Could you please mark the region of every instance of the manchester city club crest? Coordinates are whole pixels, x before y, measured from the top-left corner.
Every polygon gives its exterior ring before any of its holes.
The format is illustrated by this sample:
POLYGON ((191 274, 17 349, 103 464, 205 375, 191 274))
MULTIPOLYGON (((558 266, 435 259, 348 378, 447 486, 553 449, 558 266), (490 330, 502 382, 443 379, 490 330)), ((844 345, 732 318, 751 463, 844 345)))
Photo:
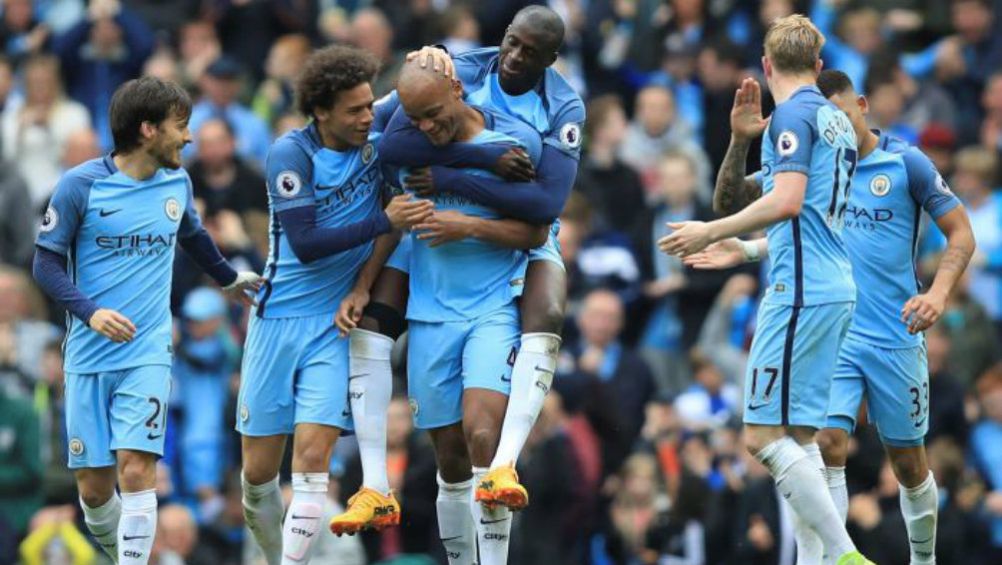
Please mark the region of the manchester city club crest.
POLYGON ((301 180, 298 174, 292 171, 287 170, 279 173, 276 178, 275 184, 278 194, 286 198, 291 198, 295 196, 300 192, 302 184, 301 180))
POLYGON ((891 191, 891 180, 889 176, 885 174, 878 174, 871 179, 870 186, 871 193, 876 196, 881 197, 885 196, 891 191))
POLYGON ((375 154, 375 150, 372 143, 368 143, 363 146, 361 153, 361 157, 363 164, 368 164, 372 161, 375 154))
POLYGON ((58 223, 58 214, 53 206, 49 206, 42 217, 40 229, 41 232, 46 233, 50 232, 55 228, 58 223))
POLYGON ((80 439, 76 438, 72 438, 68 444, 69 452, 75 456, 79 456, 83 454, 85 448, 83 443, 80 439))
POLYGON ((171 197, 166 200, 165 205, 165 213, 170 220, 175 221, 180 220, 182 213, 181 206, 177 199, 171 197))

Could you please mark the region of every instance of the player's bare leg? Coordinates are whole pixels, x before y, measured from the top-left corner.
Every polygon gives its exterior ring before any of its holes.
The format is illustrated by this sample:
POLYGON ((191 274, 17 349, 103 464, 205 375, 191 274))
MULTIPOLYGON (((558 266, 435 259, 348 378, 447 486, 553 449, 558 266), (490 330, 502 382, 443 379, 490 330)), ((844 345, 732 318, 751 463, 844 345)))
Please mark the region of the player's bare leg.
POLYGON ((473 480, 471 472, 471 464, 462 422, 458 422, 449 426, 428 430, 435 449, 436 462, 439 470, 437 480, 439 487, 436 506, 440 537, 445 548, 449 565, 466 565, 477 562, 476 532, 471 511, 470 502, 473 492, 473 480))
POLYGON ((819 462, 814 460, 801 445, 812 443, 815 432, 812 428, 772 426, 745 424, 745 443, 750 453, 766 466, 776 481, 777 487, 798 516, 821 539, 824 549, 839 558, 839 564, 863 562, 839 517, 833 501, 828 493, 819 462))
POLYGON ((286 443, 286 434, 269 436, 242 436, 242 452, 243 470, 241 478, 243 495, 242 499, 245 519, 247 525, 265 556, 268 565, 280 565, 282 557, 282 521, 284 506, 280 489, 278 474, 286 443))
POLYGON ((121 514, 118 530, 118 563, 122 565, 145 565, 148 561, 156 532, 157 514, 157 502, 155 490, 156 478, 156 455, 149 453, 124 449, 116 451, 118 483, 121 493, 121 514))
POLYGON ((400 523, 401 507, 389 487, 386 466, 386 414, 392 395, 392 370, 390 356, 393 344, 404 330, 409 280, 407 273, 391 268, 383 268, 373 285, 370 302, 358 327, 350 333, 350 368, 349 395, 363 472, 362 488, 349 499, 346 511, 332 519, 329 526, 333 533, 350 535, 369 528, 377 530, 400 523))
POLYGON ((313 545, 320 531, 329 483, 329 466, 334 444, 342 431, 334 426, 308 423, 296 424, 293 443, 292 480, 293 494, 282 530, 283 565, 305 564, 309 562, 313 545))
MULTIPOLYGON (((468 448, 474 483, 479 485, 485 481, 489 465, 496 453, 509 399, 502 393, 488 389, 471 388, 464 391, 463 400, 463 430, 468 448)), ((480 565, 506 565, 511 527, 511 510, 502 504, 483 504, 471 495, 471 512, 478 535, 477 539, 480 552, 480 565)))
POLYGON ((527 269, 526 284, 520 304, 522 329, 521 346, 512 371, 511 394, 504 420, 499 444, 490 466, 490 471, 477 486, 477 500, 486 503, 502 504, 513 510, 524 508, 529 502, 528 491, 519 483, 514 465, 542 408, 545 397, 551 387, 561 340, 560 335, 563 326, 567 284, 565 271, 550 260, 531 261, 527 269))
POLYGON ((899 484, 899 493, 901 510, 909 536, 911 565, 929 565, 935 563, 935 544, 939 497, 935 478, 929 469, 926 453, 924 446, 897 447, 884 444, 899 484))
POLYGON ((118 529, 121 513, 121 499, 116 492, 117 470, 115 466, 79 469, 75 471, 75 476, 86 526, 103 550, 113 561, 118 562, 118 529))

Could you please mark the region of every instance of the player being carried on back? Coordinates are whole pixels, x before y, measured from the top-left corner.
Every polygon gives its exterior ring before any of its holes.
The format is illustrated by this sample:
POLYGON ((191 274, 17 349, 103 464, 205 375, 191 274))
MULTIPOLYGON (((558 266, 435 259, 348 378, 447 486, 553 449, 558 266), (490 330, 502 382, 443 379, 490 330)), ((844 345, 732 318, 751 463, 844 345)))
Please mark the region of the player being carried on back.
POLYGON ((149 559, 157 523, 156 459, 163 454, 171 380, 172 350, 171 284, 176 243, 180 245, 232 298, 250 306, 252 300, 246 291, 257 291, 261 278, 253 272, 236 272, 225 260, 203 226, 194 206, 191 179, 181 167, 181 150, 191 139, 188 127, 192 101, 179 85, 149 77, 126 82, 113 94, 109 114, 115 149, 110 155, 90 160, 66 172, 58 183, 41 224, 33 270, 38 285, 67 311, 67 332, 64 345, 66 382, 66 427, 69 455, 68 467, 74 470, 86 527, 113 561, 125 565, 144 565, 149 559))
POLYGON ((851 178, 856 166, 856 137, 848 117, 820 94, 815 84, 822 65, 819 54, 825 39, 805 16, 793 15, 775 20, 765 36, 764 72, 777 106, 767 126, 762 149, 763 195, 736 214, 711 222, 686 222, 670 225, 675 231, 658 242, 662 251, 683 257, 697 253, 717 241, 765 229, 772 258, 768 286, 760 308, 745 378, 745 442, 750 452, 770 470, 780 492, 794 510, 794 526, 819 536, 841 565, 862 565, 871 563, 857 551, 838 514, 823 477, 824 462, 813 436, 826 425, 829 394, 839 349, 848 329, 857 295, 846 250, 840 236, 851 178))
MULTIPOLYGON (((473 145, 461 142, 437 149, 416 130, 407 135, 408 142, 383 150, 387 159, 414 168, 411 185, 418 189, 445 190, 491 208, 508 217, 535 224, 553 224, 546 244, 531 251, 520 307, 523 335, 511 378, 511 397, 489 473, 476 485, 476 498, 487 504, 501 504, 517 510, 528 504, 528 493, 518 481, 514 465, 550 389, 559 348, 566 291, 566 276, 556 240, 557 219, 573 185, 580 153, 584 104, 570 85, 551 67, 564 40, 564 25, 559 16, 547 7, 529 6, 515 15, 500 47, 469 51, 452 59, 441 49, 426 47, 408 58, 461 80, 468 102, 519 118, 544 138, 539 164, 534 167, 523 152, 495 144, 473 145), (491 170, 511 182, 463 174, 463 167, 491 170)), ((357 286, 342 305, 338 316, 343 330, 352 332, 352 375, 370 383, 390 381, 389 348, 404 329, 408 295, 407 275, 388 264, 372 287, 357 286)), ((436 213, 423 227, 427 235, 445 242, 476 235, 487 226, 461 215, 436 213)), ((380 498, 365 488, 344 513, 331 524, 336 530, 351 531, 371 520, 380 498)))
MULTIPOLYGON (((249 322, 238 402, 237 429, 242 434, 244 510, 248 526, 271 565, 308 562, 313 542, 319 533, 327 494, 331 451, 342 430, 356 429, 360 436, 381 425, 385 433, 385 409, 372 408, 390 400, 389 388, 358 396, 349 380, 348 343, 332 324, 339 304, 355 284, 371 284, 397 241, 396 229, 411 226, 427 218, 433 205, 403 196, 392 199, 383 210, 385 192, 376 146, 391 108, 375 106, 370 84, 379 66, 373 56, 355 48, 329 47, 311 54, 296 84, 297 105, 312 123, 279 138, 270 148, 265 171, 273 231, 267 267, 268 281, 260 293, 258 305, 249 322), (292 499, 283 525, 283 506, 277 478, 288 434, 293 434, 292 499)), ((399 522, 399 507, 391 495, 380 507, 375 528, 399 522)))
MULTIPOLYGON (((928 429, 929 387, 925 345, 921 333, 940 318, 948 297, 968 264, 976 244, 967 214, 931 161, 919 150, 894 137, 867 129, 868 103, 864 96, 856 94, 848 77, 840 71, 826 70, 817 78, 819 90, 849 116, 858 138, 859 161, 852 183, 843 235, 858 290, 857 305, 846 339, 841 348, 831 392, 826 428, 819 433, 829 489, 844 522, 848 508, 845 471, 849 439, 865 392, 870 418, 876 424, 900 486, 901 510, 909 535, 912 565, 934 564, 938 495, 934 478, 929 469, 923 442, 928 429), (916 279, 915 248, 921 210, 928 212, 949 241, 931 287, 923 294, 916 279)), ((734 213, 761 193, 760 173, 744 177, 746 146, 763 131, 757 83, 748 79, 737 95, 732 116, 733 139, 714 194, 720 212, 734 213)), ((767 242, 763 239, 747 242, 731 238, 685 259, 694 268, 725 268, 767 255, 767 242)), ((806 558, 819 563, 820 547, 807 545, 806 558)))

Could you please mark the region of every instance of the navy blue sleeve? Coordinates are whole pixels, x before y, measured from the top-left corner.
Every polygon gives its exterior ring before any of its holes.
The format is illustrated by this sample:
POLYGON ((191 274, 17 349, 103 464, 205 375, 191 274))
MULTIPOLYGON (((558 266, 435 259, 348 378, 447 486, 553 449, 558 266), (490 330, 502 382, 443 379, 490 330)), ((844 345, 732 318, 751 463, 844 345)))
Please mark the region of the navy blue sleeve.
POLYGON ((67 271, 67 256, 38 245, 33 262, 33 278, 42 290, 66 310, 86 324, 99 308, 94 302, 83 294, 72 282, 67 271))
POLYGON ((559 216, 568 197, 576 176, 578 164, 577 158, 551 144, 544 144, 535 182, 527 183, 510 183, 494 178, 465 174, 460 170, 443 167, 432 167, 433 183, 443 191, 452 192, 495 210, 508 217, 531 223, 550 223, 559 216))
POLYGON ((379 142, 378 151, 380 159, 384 162, 401 167, 444 166, 458 168, 474 168, 486 170, 492 170, 498 159, 513 147, 509 144, 499 143, 487 144, 451 143, 445 146, 434 146, 424 134, 412 124, 401 107, 394 112, 379 142))
POLYGON ((392 228, 388 216, 382 210, 359 222, 331 228, 317 227, 316 222, 316 209, 312 206, 301 206, 278 211, 277 217, 288 238, 291 247, 297 258, 304 264, 350 249, 370 241, 383 234, 390 232, 392 228))
POLYGON ((180 246, 189 254, 199 267, 222 287, 227 286, 235 281, 237 277, 237 273, 222 255, 215 243, 204 228, 200 226, 198 230, 184 237, 179 239, 180 246))
POLYGON ((376 101, 373 106, 374 120, 370 130, 374 132, 383 132, 386 130, 391 118, 400 106, 398 91, 394 90, 376 101))

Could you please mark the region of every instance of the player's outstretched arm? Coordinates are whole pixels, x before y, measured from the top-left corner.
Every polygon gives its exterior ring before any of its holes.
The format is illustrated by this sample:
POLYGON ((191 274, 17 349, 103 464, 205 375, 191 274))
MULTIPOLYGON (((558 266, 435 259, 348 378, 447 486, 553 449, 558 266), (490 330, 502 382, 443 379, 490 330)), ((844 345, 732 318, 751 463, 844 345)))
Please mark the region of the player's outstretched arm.
POLYGON ((722 270, 732 268, 748 262, 757 262, 768 256, 768 240, 763 238, 747 241, 736 238, 729 238, 710 245, 702 251, 683 257, 683 265, 699 270, 722 270))
POLYGON ((536 248, 545 244, 549 231, 549 225, 537 225, 511 219, 490 219, 471 216, 452 210, 434 212, 431 217, 415 227, 418 239, 428 240, 431 247, 468 238, 480 239, 504 248, 523 250, 536 248))
POLYGON ((730 119, 732 133, 730 143, 718 173, 713 195, 713 208, 716 213, 723 215, 732 215, 743 209, 762 195, 761 187, 754 175, 746 176, 745 171, 748 153, 753 140, 760 136, 768 123, 762 116, 760 87, 756 79, 746 78, 736 92, 730 119))
POLYGON ((526 153, 506 143, 475 144, 458 142, 440 146, 433 145, 426 135, 413 125, 400 106, 393 114, 378 144, 379 158, 386 164, 398 167, 423 167, 435 165, 457 168, 471 168, 488 170, 509 181, 530 181, 536 176, 531 161, 526 153))

